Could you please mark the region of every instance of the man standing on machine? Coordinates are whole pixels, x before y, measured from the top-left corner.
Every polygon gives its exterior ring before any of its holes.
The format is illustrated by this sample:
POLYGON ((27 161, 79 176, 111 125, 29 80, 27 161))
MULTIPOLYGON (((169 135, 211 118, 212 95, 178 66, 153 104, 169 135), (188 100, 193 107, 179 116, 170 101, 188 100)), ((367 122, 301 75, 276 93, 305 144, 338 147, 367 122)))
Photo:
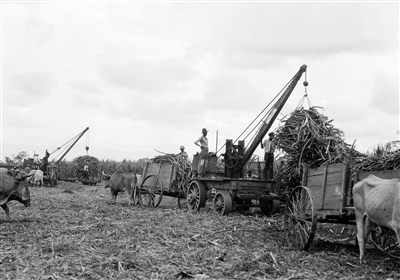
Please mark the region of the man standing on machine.
POLYGON ((272 132, 269 133, 269 138, 261 142, 261 148, 264 149, 264 161, 265 163, 264 176, 266 180, 274 178, 273 177, 273 173, 274 157, 275 147, 276 145, 274 137, 276 135, 272 132))
POLYGON ((202 130, 202 136, 193 143, 201 148, 200 156, 199 154, 198 174, 200 177, 204 176, 206 165, 207 167, 208 157, 208 143, 207 134, 208 132, 205 127, 202 130))

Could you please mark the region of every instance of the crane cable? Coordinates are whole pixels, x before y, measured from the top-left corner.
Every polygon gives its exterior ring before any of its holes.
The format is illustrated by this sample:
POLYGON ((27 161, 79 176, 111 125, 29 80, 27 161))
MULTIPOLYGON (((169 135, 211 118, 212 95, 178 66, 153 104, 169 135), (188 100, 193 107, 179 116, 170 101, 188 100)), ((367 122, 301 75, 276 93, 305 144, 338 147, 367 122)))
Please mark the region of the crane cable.
POLYGON ((86 137, 86 147, 85 145, 86 154, 88 157, 89 145, 89 132, 88 130, 86 137))
MULTIPOLYGON (((234 141, 233 143, 236 143, 239 139, 239 138, 243 136, 247 130, 249 130, 251 126, 255 123, 257 119, 259 119, 262 114, 265 113, 261 119, 250 131, 245 137, 244 140, 246 140, 250 135, 252 133, 258 128, 258 129, 257 133, 261 128, 260 124, 261 124, 263 119, 270 113, 272 109, 271 105, 278 97, 288 86, 292 81, 295 77, 296 75, 295 74, 289 81, 276 95, 264 108, 254 119, 244 130, 234 141), (270 107, 268 111, 264 112, 269 108, 267 107, 270 107)), ((217 153, 221 151, 225 146, 225 144, 223 144, 219 150, 218 149, 217 153)), ((256 134, 253 134, 252 140, 255 138, 256 134)), ((248 145, 245 147, 247 150, 248 145)))
POLYGON ((308 108, 309 108, 313 107, 308 96, 307 87, 309 83, 308 84, 307 77, 307 70, 305 73, 305 79, 303 83, 305 92, 303 96, 297 106, 296 109, 297 110, 303 107, 304 102, 307 101, 308 108))
POLYGON ((65 151, 69 148, 69 146, 65 147, 63 147, 70 143, 74 141, 75 139, 79 137, 81 133, 79 133, 79 134, 75 136, 69 140, 59 147, 57 147, 57 149, 50 153, 50 155, 54 154, 54 153, 59 151, 59 153, 54 157, 52 161, 54 161, 65 151), (63 149, 60 152, 60 150, 62 147, 63 149))

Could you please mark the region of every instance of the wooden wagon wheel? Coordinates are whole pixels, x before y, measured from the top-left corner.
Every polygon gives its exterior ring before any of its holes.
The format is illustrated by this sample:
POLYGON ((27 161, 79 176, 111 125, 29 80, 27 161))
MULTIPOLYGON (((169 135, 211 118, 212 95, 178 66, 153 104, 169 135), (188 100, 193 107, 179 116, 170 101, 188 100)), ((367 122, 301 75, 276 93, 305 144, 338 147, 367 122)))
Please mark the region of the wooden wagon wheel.
POLYGON ((224 215, 232 211, 232 199, 230 193, 227 191, 221 190, 216 193, 213 199, 213 208, 215 212, 220 214, 223 215, 224 215))
POLYGON ((50 187, 56 187, 57 183, 57 173, 53 170, 52 169, 49 173, 49 179, 50 187))
POLYGON ((317 217, 314 208, 311 190, 307 187, 303 186, 299 186, 292 191, 286 203, 284 221, 284 228, 286 232, 287 243, 298 249, 306 250, 310 247, 316 231, 317 225, 317 217))
POLYGON ((207 196, 206 191, 206 187, 202 182, 195 180, 190 183, 188 190, 187 197, 187 203, 189 210, 196 211, 197 211, 202 207, 204 207, 206 202, 207 196))
POLYGON ((162 199, 163 193, 163 188, 162 183, 160 179, 157 175, 148 175, 143 181, 139 188, 139 200, 141 205, 151 207, 157 207, 160 203, 162 199))
POLYGON ((131 185, 133 185, 132 198, 133 206, 135 206, 139 204, 140 204, 140 195, 139 186, 138 186, 134 184, 131 185))
POLYGON ((398 241, 397 237, 394 231, 388 228, 379 226, 380 225, 374 225, 371 230, 370 239, 376 248, 377 248, 390 256, 395 258, 400 259, 400 245, 398 241))
POLYGON ((280 212, 280 204, 281 206, 280 200, 274 199, 260 199, 259 202, 262 213, 267 216, 272 216, 272 215, 280 212))
POLYGON ((186 209, 188 208, 187 197, 187 192, 185 191, 180 191, 178 197, 178 208, 181 209, 186 209))

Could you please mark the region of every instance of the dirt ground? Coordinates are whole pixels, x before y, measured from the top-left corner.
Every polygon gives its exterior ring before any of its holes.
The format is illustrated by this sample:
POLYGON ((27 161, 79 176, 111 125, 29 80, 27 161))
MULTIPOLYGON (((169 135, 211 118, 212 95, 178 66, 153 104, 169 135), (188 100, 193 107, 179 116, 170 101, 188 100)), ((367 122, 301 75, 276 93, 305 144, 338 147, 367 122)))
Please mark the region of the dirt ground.
POLYGON ((0 213, 0 279, 400 279, 400 261, 387 256, 373 248, 368 248, 367 264, 359 265, 358 250, 354 242, 355 231, 354 226, 334 225, 319 225, 315 243, 309 252, 294 250, 286 246, 281 220, 283 216, 267 217, 256 214, 246 216, 235 212, 225 216, 216 215, 207 207, 196 213, 192 213, 178 209, 176 200, 171 198, 163 200, 164 204, 155 209, 128 205, 127 193, 118 197, 116 205, 112 204, 108 190, 101 186, 88 186, 61 181, 56 188, 38 187, 31 188, 32 205, 27 208, 15 201, 9 203, 12 221, 7 223, 4 213, 0 213))

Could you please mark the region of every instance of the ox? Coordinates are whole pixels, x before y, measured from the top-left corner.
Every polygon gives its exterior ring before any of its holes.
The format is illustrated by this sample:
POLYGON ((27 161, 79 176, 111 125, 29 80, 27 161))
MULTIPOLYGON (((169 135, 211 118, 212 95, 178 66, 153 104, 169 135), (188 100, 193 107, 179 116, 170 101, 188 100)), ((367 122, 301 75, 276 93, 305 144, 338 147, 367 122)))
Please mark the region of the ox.
POLYGON ((400 179, 382 179, 373 175, 371 175, 355 184, 353 188, 353 197, 357 228, 357 237, 360 254, 360 263, 363 262, 365 255, 365 248, 372 225, 375 224, 395 230, 399 244, 400 244, 400 179))
POLYGON ((114 172, 111 176, 104 173, 104 170, 102 174, 104 176, 102 177, 106 180, 105 187, 106 188, 110 187, 110 190, 113 202, 116 203, 116 200, 118 193, 123 192, 127 189, 129 196, 129 204, 133 204, 133 191, 137 184, 137 178, 135 173, 131 173, 119 171, 114 172))
POLYGON ((44 175, 42 170, 35 170, 37 169, 29 171, 31 172, 28 174, 32 176, 30 180, 30 183, 34 183, 32 184, 43 187, 44 185, 43 179, 44 175))
POLYGON ((30 205, 30 195, 29 190, 24 181, 32 175, 20 175, 23 173, 19 173, 14 176, 10 175, 7 171, 0 170, 0 205, 4 210, 6 214, 7 220, 11 220, 9 213, 9 208, 7 205, 8 202, 14 200, 18 201, 26 206, 26 207, 30 205))

